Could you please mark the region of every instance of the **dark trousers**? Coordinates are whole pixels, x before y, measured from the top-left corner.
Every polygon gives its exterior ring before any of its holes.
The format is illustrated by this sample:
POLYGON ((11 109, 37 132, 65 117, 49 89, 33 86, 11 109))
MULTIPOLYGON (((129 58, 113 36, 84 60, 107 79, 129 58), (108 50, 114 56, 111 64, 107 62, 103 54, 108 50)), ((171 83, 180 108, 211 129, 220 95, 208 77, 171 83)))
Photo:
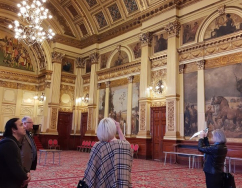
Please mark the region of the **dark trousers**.
POLYGON ((223 174, 221 173, 217 174, 213 174, 207 173, 205 171, 206 180, 206 184, 207 188, 222 188, 223 186, 223 174))
POLYGON ((27 188, 28 187, 28 183, 26 186, 22 187, 23 188, 27 188))

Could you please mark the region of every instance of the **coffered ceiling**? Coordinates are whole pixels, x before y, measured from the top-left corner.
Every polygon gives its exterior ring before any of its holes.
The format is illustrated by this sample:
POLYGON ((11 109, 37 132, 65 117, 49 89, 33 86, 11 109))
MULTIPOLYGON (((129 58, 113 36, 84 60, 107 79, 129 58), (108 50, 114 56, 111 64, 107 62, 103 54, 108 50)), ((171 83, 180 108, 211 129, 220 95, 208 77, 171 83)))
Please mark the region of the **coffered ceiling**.
MULTIPOLYGON (((49 9, 53 16, 52 20, 43 22, 46 29, 50 25, 54 30, 56 34, 54 41, 81 48, 88 46, 94 43, 103 42, 140 26, 144 20, 149 19, 154 16, 175 7, 180 8, 189 4, 200 0, 47 0, 45 6, 49 9)), ((17 17, 18 10, 17 3, 22 2, 18 0, 0 0, 0 27, 5 30, 8 30, 7 25, 15 19, 19 19, 17 17)))

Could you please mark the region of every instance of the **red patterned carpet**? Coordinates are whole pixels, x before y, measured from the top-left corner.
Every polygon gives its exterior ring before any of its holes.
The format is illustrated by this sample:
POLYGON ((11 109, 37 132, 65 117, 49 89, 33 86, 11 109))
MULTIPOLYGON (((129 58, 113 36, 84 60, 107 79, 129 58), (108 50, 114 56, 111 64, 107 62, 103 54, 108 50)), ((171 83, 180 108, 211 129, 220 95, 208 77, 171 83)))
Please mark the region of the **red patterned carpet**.
MULTIPOLYGON (((197 188, 201 187, 205 188, 205 177, 201 168, 199 169, 188 169, 188 166, 167 163, 166 167, 162 162, 151 161, 138 159, 134 159, 132 170, 132 182, 134 188, 158 188, 156 187, 165 188, 197 188)), ((46 165, 44 165, 44 155, 41 156, 41 163, 37 165, 37 170, 31 172, 32 176, 32 180, 29 185, 29 188, 75 188, 78 182, 83 176, 89 156, 89 153, 86 153, 74 151, 62 151, 61 156, 61 165, 59 166, 58 154, 56 154, 55 159, 55 164, 52 164, 52 155, 50 152, 47 156, 46 165)), ((235 174, 235 177, 237 188, 242 188, 242 174, 235 174)))

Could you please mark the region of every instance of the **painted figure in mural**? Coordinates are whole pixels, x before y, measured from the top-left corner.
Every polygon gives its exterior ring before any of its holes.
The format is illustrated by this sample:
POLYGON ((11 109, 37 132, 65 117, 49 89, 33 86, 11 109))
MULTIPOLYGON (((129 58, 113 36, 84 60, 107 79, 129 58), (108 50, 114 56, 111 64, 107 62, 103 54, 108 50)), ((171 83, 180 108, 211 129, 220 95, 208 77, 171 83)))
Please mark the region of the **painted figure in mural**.
POLYGON ((106 68, 107 59, 108 59, 106 54, 104 54, 103 56, 102 54, 100 68, 103 69, 101 68, 106 68))
POLYGON ((164 37, 163 34, 160 34, 160 37, 157 41, 155 45, 154 53, 155 51, 155 53, 161 51, 168 49, 167 48, 167 41, 164 37))
POLYGON ((195 105, 191 105, 191 111, 190 109, 191 117, 191 122, 190 126, 191 124, 191 129, 192 133, 198 132, 197 131, 197 111, 194 106, 195 105))
POLYGON ((205 116, 207 124, 208 127, 211 123, 212 126, 214 126, 213 115, 214 111, 215 112, 212 106, 208 106, 208 110, 206 111, 205 116))
POLYGON ((140 43, 137 43, 133 49, 134 54, 135 58, 137 58, 141 57, 141 47, 140 43))
POLYGON ((118 53, 118 56, 116 60, 115 61, 115 66, 121 65, 125 63, 128 63, 124 60, 129 58, 128 57, 127 54, 123 55, 122 54, 120 50, 118 53))
POLYGON ((189 109, 189 105, 187 105, 184 113, 185 128, 185 136, 189 136, 191 131, 190 123, 191 117, 190 110, 189 109))
POLYGON ((65 62, 63 66, 63 70, 67 72, 70 72, 71 68, 71 66, 72 66, 70 62, 65 62))
POLYGON ((217 23, 219 28, 218 29, 214 29, 215 34, 211 34, 214 36, 212 37, 217 37, 221 36, 235 32, 236 28, 234 25, 234 23, 233 19, 232 19, 230 14, 227 14, 226 16, 226 20, 221 24, 223 25, 218 25, 220 24, 219 22, 217 23))
POLYGON ((190 25, 186 25, 184 29, 183 36, 183 43, 191 42, 195 40, 196 33, 198 29, 198 26, 199 28, 198 22, 194 22, 194 24, 192 28, 190 25))

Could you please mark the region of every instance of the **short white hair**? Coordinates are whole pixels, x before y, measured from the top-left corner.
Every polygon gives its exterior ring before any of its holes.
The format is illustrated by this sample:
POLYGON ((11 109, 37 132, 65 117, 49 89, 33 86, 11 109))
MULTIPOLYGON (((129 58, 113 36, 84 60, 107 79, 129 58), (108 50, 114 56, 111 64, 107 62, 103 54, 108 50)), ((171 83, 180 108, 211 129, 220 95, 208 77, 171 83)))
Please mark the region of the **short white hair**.
POLYGON ((226 143, 227 141, 226 137, 224 133, 225 132, 219 129, 217 129, 212 132, 213 136, 213 141, 215 142, 222 143, 226 143))
POLYGON ((114 120, 111 118, 105 118, 101 120, 98 126, 97 131, 97 136, 100 142, 101 141, 107 141, 105 142, 112 140, 116 134, 116 126, 114 120))

